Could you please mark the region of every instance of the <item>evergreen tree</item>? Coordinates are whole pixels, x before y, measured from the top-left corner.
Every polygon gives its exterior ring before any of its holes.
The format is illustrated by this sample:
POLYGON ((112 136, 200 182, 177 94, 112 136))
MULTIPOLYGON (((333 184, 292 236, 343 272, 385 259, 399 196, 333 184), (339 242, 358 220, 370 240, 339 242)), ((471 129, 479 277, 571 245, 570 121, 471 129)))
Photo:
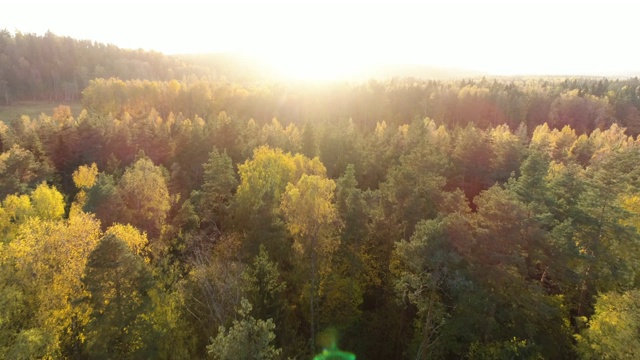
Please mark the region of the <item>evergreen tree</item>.
POLYGON ((134 359, 146 359, 152 357, 157 346, 154 342, 153 329, 148 319, 152 304, 149 294, 154 285, 150 270, 141 258, 133 254, 125 242, 114 235, 109 234, 102 238, 89 257, 83 281, 88 293, 87 301, 91 308, 90 320, 86 327, 86 354, 97 359, 127 358, 134 359))
POLYGON ((234 320, 232 326, 227 329, 224 327, 220 327, 217 335, 207 347, 209 355, 214 359, 221 360, 243 359, 272 360, 278 359, 282 349, 276 349, 271 343, 275 338, 274 330, 275 326, 271 320, 257 320, 250 315, 252 307, 250 303, 244 298, 238 311, 239 320, 234 320))

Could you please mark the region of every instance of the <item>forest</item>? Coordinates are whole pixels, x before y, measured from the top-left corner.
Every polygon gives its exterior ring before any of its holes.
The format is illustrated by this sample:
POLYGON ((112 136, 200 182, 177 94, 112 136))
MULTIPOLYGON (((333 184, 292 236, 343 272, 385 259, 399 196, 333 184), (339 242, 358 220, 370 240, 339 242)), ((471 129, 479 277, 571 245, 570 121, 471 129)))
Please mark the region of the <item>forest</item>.
POLYGON ((333 342, 362 359, 635 359, 640 357, 640 79, 634 78, 477 78, 442 80, 404 78, 323 84, 231 80, 192 59, 129 50, 52 35, 12 34, 0 33, 0 101, 52 100, 51 114, 0 119, 0 359, 310 359, 333 342), (79 99, 84 110, 74 114, 64 101, 79 99))

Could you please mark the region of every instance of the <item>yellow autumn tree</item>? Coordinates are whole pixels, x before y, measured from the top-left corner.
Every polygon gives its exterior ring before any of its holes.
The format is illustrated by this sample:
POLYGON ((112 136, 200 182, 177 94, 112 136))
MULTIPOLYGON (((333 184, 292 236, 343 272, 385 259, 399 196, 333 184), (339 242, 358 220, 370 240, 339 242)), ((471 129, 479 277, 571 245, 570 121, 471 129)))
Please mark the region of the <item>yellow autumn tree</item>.
POLYGON ((315 351, 316 315, 317 310, 316 305, 317 279, 318 254, 330 252, 331 246, 328 242, 331 238, 328 233, 337 226, 337 211, 333 201, 336 185, 334 181, 317 175, 308 175, 304 174, 296 184, 289 183, 282 197, 281 209, 286 220, 287 228, 294 238, 296 248, 309 257, 310 264, 311 280, 309 294, 311 341, 311 352, 315 351))
POLYGON ((49 186, 45 183, 42 183, 28 195, 20 195, 16 194, 8 195, 2 202, 0 209, 0 232, 3 236, 4 241, 7 242, 14 238, 19 226, 27 221, 28 219, 36 217, 42 220, 60 220, 64 215, 64 211, 65 203, 62 194, 53 187, 49 186))
POLYGON ((144 157, 139 159, 127 169, 118 183, 116 190, 119 215, 115 218, 122 223, 129 223, 146 232, 151 238, 155 238, 161 234, 169 210, 171 206, 169 193, 166 180, 162 169, 154 164, 149 158, 144 157))
POLYGON ((145 252, 148 243, 147 234, 141 231, 129 224, 125 225, 116 223, 111 226, 106 230, 105 235, 113 235, 126 243, 133 254, 144 257, 147 264, 150 260, 145 252))
POLYGON ((588 323, 588 327, 580 334, 576 335, 578 351, 583 359, 637 359, 640 355, 640 291, 636 289, 623 293, 611 292, 598 295, 595 305, 595 313, 588 323))
POLYGON ((73 181, 75 185, 79 190, 78 194, 76 195, 76 199, 75 203, 79 206, 80 209, 85 205, 86 201, 86 191, 90 188, 95 185, 98 175, 98 169, 96 163, 93 163, 89 166, 83 165, 73 172, 72 177, 73 181))
POLYGON ((34 215, 44 220, 54 220, 61 219, 64 214, 64 208, 65 204, 62 194, 52 187, 47 185, 46 183, 42 183, 32 192, 30 196, 33 209, 34 215))
POLYGON ((289 184, 297 184, 304 174, 326 177, 326 169, 318 158, 311 159, 299 154, 293 155, 284 152, 280 149, 275 149, 265 146, 254 149, 253 158, 238 166, 240 181, 232 205, 236 226, 246 230, 244 247, 250 259, 258 254, 259 245, 264 244, 269 252, 275 256, 280 256, 291 247, 283 240, 286 236, 281 219, 281 199, 289 184))
POLYGON ((87 320, 87 310, 74 302, 84 296, 81 280, 88 257, 100 238, 100 224, 92 214, 79 213, 67 220, 55 220, 30 217, 18 228, 15 239, 3 248, 0 258, 0 298, 5 299, 0 307, 0 352, 8 358, 60 358, 62 349, 80 340, 80 329, 87 320))

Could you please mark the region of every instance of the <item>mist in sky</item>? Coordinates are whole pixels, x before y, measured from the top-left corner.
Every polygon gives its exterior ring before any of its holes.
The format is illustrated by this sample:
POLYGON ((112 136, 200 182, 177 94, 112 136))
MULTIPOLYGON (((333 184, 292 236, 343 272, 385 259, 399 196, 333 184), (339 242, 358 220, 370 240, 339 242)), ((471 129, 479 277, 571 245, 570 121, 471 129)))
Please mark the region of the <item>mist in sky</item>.
POLYGON ((303 66, 314 68, 324 66, 346 72, 363 65, 398 64, 415 64, 466 68, 498 75, 610 75, 640 72, 640 50, 635 39, 637 18, 636 6, 631 4, 568 2, 513 3, 463 2, 398 4, 359 2, 331 3, 261 4, 248 2, 220 3, 172 3, 163 1, 48 3, 23 1, 19 2, 4 2, 0 14, 0 28, 15 31, 43 34, 48 30, 58 35, 109 43, 122 47, 155 50, 168 54, 229 52, 253 55, 284 67, 306 71, 303 66))

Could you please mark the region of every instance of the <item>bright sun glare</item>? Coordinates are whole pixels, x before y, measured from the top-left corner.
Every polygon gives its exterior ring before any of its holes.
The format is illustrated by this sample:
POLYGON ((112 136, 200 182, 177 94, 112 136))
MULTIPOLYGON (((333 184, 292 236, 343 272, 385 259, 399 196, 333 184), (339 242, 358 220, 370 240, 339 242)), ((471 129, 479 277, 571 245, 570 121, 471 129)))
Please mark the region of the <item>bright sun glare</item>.
POLYGON ((359 75, 370 65, 392 65, 417 64, 477 70, 499 75, 520 74, 595 74, 610 71, 637 70, 640 52, 628 35, 634 33, 636 12, 629 6, 625 7, 562 1, 557 4, 501 4, 455 0, 451 4, 428 0, 410 5, 357 1, 319 3, 274 4, 245 1, 238 4, 217 1, 181 6, 162 0, 127 1, 113 0, 116 4, 86 4, 74 6, 75 13, 102 14, 69 17, 67 12, 57 4, 23 0, 0 12, 0 27, 42 34, 48 30, 58 34, 110 43, 123 47, 151 49, 169 54, 230 53, 253 55, 266 61, 282 76, 298 80, 333 80, 359 75), (154 10, 153 18, 141 14, 148 14, 150 3, 154 10), (34 3, 38 4, 39 12, 33 13, 34 3), (580 36, 574 35, 576 29, 580 29, 580 36), (596 22, 600 26, 584 26, 596 22))
MULTIPOLYGON (((248 51, 265 60, 282 77, 294 80, 313 81, 330 81, 346 79, 359 75, 365 67, 369 65, 374 57, 372 48, 381 48, 380 44, 376 44, 371 40, 378 36, 367 23, 372 20, 365 19, 354 21, 358 18, 355 6, 332 6, 324 7, 298 7, 288 13, 284 7, 279 12, 272 9, 268 10, 277 12, 279 16, 260 33, 250 31, 241 35, 247 42, 254 45, 249 49, 241 49, 241 51, 248 51)), ((369 10, 369 16, 375 15, 369 10)))
POLYGON ((314 55, 302 56, 295 54, 287 54, 280 57, 271 58, 266 60, 279 76, 290 80, 309 81, 317 82, 320 81, 331 81, 347 79, 354 77, 362 70, 364 61, 357 59, 336 59, 331 56, 314 55))

